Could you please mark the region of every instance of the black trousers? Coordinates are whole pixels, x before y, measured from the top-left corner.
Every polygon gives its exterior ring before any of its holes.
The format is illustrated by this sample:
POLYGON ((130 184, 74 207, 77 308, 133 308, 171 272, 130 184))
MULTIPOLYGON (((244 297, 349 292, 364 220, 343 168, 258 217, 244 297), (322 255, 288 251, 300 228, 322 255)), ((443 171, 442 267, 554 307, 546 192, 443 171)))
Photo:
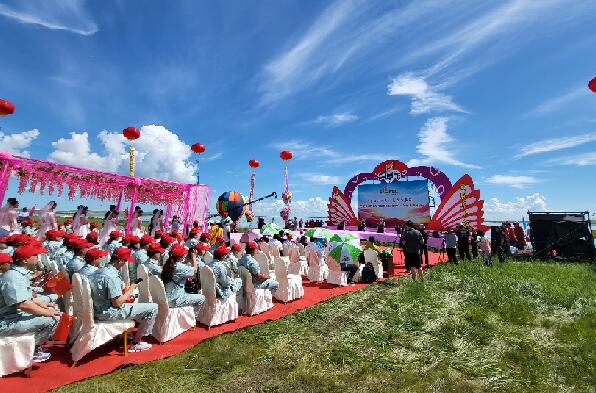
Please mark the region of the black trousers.
POLYGON ((478 247, 477 243, 472 243, 471 246, 472 252, 472 256, 475 260, 478 256, 478 247))
POLYGON ((447 255, 448 257, 448 261, 451 263, 457 264, 458 262, 458 261, 456 257, 456 249, 454 248, 446 248, 447 255))
POLYGON ((427 266, 429 264, 428 251, 428 246, 426 245, 424 245, 421 250, 424 257, 424 262, 427 266))
POLYGON ((356 265, 350 264, 349 265, 340 267, 342 268, 340 270, 349 272, 348 277, 348 283, 351 283, 354 276, 358 270, 358 268, 356 265))
POLYGON ((460 244, 459 246, 458 244, 459 258, 463 260, 464 258, 470 261, 472 259, 470 254, 469 245, 467 244, 460 244))

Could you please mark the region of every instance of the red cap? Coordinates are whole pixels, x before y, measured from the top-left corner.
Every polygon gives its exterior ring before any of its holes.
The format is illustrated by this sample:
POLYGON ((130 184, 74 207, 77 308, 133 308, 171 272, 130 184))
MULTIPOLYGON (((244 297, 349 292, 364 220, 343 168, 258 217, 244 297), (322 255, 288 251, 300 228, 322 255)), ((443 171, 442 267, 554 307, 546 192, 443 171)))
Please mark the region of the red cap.
POLYGON ((220 236, 219 235, 216 239, 216 242, 220 243, 224 242, 224 238, 220 236))
POLYGON ((0 253, 0 264, 6 263, 10 263, 13 261, 12 257, 8 254, 4 253, 0 253))
POLYGON ((234 251, 240 251, 242 249, 240 245, 238 244, 233 244, 231 248, 233 252, 234 251))
POLYGON ((165 249, 161 247, 159 243, 152 243, 149 245, 148 252, 151 253, 164 253, 165 249))
POLYGON ((0 243, 2 243, 7 244, 8 242, 8 237, 0 237, 0 243))
POLYGON ((186 248, 178 244, 173 246, 172 247, 170 251, 170 255, 174 257, 174 258, 178 258, 186 255, 187 254, 187 250, 186 248))
POLYGON ((87 239, 92 239, 96 240, 98 237, 98 233, 94 231, 87 233, 87 239))
POLYGON ((174 243, 177 240, 171 236, 167 234, 163 234, 161 240, 163 240, 165 243, 170 244, 174 243))
POLYGON ((195 250, 202 251, 207 251, 211 248, 209 246, 203 243, 199 242, 194 248, 195 250))
POLYGON ((71 243, 73 248, 78 249, 90 248, 94 245, 91 243, 90 243, 83 239, 76 239, 76 241, 72 242, 71 243))
POLYGON ((123 260, 130 262, 134 262, 134 258, 131 254, 131 250, 128 248, 122 247, 114 250, 113 255, 112 253, 112 258, 115 258, 123 260))
POLYGON ((250 241, 246 244, 246 248, 257 249, 258 247, 256 243, 252 241, 250 241))
POLYGON ((122 237, 122 233, 119 231, 111 231, 109 235, 109 236, 111 239, 115 239, 121 237, 122 237))
POLYGON ((287 233, 286 235, 288 239, 292 239, 292 234, 291 233, 287 233))
POLYGON ((31 226, 33 225, 33 221, 29 219, 25 219, 27 220, 22 220, 21 223, 22 226, 31 226))
POLYGON ((230 249, 224 246, 225 247, 218 247, 214 252, 214 256, 216 259, 220 259, 224 257, 230 253, 230 249))
POLYGON ((44 254, 48 252, 48 250, 39 246, 35 245, 26 245, 16 249, 13 254, 13 258, 16 260, 24 260, 37 255, 44 254))
POLYGON ((177 237, 179 234, 178 230, 172 230, 171 233, 172 236, 177 237))
POLYGON ((145 244, 151 244, 156 242, 156 240, 152 237, 146 234, 142 236, 140 240, 140 244, 144 245, 145 244))
POLYGON ((91 222, 90 225, 91 228, 98 228, 99 226, 100 225, 96 222, 91 222))
POLYGON ((130 236, 129 237, 129 242, 132 244, 136 244, 140 243, 140 239, 141 240, 139 237, 132 235, 130 236))
POLYGON ((199 233, 199 229, 197 228, 192 228, 190 231, 191 234, 197 234, 199 233))
POLYGON ((210 234, 206 232, 201 234, 200 241, 205 242, 206 242, 212 238, 211 234, 210 234))
POLYGON ((7 239, 8 244, 10 244, 17 247, 26 244, 30 239, 30 237, 26 235, 22 234, 16 234, 9 236, 7 239))
POLYGON ((68 219, 64 221, 64 225, 69 225, 73 223, 74 222, 70 219, 68 219))
POLYGON ((161 236, 163 233, 163 231, 158 229, 158 230, 155 231, 155 235, 157 236, 161 236))
POLYGON ((109 253, 110 252, 106 251, 96 248, 90 248, 85 254, 85 260, 89 262, 89 261, 93 261, 108 255, 109 253))

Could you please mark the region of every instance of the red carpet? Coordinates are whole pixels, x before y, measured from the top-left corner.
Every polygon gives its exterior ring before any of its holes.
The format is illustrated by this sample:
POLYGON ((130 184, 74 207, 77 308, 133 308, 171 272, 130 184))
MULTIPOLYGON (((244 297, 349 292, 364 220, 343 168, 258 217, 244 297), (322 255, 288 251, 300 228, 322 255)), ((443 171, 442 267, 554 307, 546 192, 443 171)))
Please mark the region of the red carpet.
MULTIPOLYGON (((22 372, 0 378, 0 391, 27 393, 42 392, 91 377, 109 373, 125 365, 140 364, 172 356, 192 347, 208 338, 272 320, 276 320, 294 312, 314 305, 333 297, 355 291, 364 288, 365 284, 359 284, 355 286, 341 287, 332 286, 325 283, 317 284, 304 280, 305 296, 301 299, 285 304, 277 302, 271 310, 253 317, 241 316, 235 321, 217 327, 213 327, 209 330, 201 325, 197 326, 194 331, 188 331, 162 346, 153 341, 154 346, 151 350, 139 353, 129 353, 127 357, 122 356, 122 341, 117 339, 97 349, 81 360, 75 368, 70 367, 72 363, 70 353, 65 346, 51 346, 52 357, 50 361, 34 367, 28 378, 22 372)), ((394 252, 394 261, 397 265, 399 275, 404 274, 403 257, 394 252)), ((439 262, 438 255, 432 255, 431 266, 439 262)))

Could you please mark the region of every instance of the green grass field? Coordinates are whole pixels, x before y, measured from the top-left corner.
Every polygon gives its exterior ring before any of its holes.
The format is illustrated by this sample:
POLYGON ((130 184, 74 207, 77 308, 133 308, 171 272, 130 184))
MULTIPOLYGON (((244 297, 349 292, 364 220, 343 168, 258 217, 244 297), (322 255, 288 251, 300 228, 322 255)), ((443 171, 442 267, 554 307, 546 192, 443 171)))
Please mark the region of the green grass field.
POLYGON ((183 353, 168 359, 128 368, 61 388, 59 392, 402 392, 596 392, 596 271, 588 264, 507 263, 487 268, 476 262, 433 268, 422 281, 413 282, 406 277, 379 283, 278 320, 208 340, 183 353))

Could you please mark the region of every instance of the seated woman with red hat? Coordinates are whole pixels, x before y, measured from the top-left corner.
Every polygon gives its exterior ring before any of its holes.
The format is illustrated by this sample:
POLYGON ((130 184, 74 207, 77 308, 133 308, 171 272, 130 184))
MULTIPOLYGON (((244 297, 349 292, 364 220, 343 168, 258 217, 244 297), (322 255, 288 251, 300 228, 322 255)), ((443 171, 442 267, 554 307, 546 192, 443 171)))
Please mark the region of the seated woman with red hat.
POLYGON ((108 241, 104 245, 104 249, 108 251, 111 256, 112 254, 116 248, 118 248, 122 247, 122 239, 123 235, 120 231, 114 230, 116 231, 111 231, 109 234, 108 241))
POLYGON ((21 220, 21 233, 29 236, 35 236, 37 232, 33 227, 34 222, 31 219, 21 220))
POLYGON ((46 240, 43 241, 42 246, 48 250, 47 254, 50 259, 54 260, 56 256, 65 252, 66 248, 63 243, 64 231, 50 229, 45 232, 45 236, 46 240))
POLYGON ((147 249, 147 253, 148 257, 142 264, 147 267, 148 272, 153 275, 160 276, 162 272, 161 259, 162 255, 165 251, 165 249, 161 247, 160 243, 151 243, 147 249))
POLYGON ((216 296, 219 298, 225 299, 233 295, 242 288, 242 282, 241 278, 230 278, 228 271, 225 265, 222 261, 230 252, 230 249, 224 245, 214 250, 214 257, 212 261, 206 265, 212 269, 215 277, 216 287, 216 296))
POLYGON ((66 265, 66 269, 69 274, 69 278, 72 279, 72 275, 79 272, 86 264, 84 256, 88 249, 92 248, 93 244, 90 243, 83 239, 78 239, 72 243, 71 242, 74 254, 72 258, 66 265))
POLYGON ((135 320, 138 324, 138 329, 134 339, 134 344, 129 348, 129 352, 138 352, 147 350, 151 348, 151 344, 144 342, 142 338, 152 333, 158 309, 157 303, 127 303, 134 291, 138 288, 138 284, 133 283, 126 289, 119 272, 126 262, 133 264, 134 259, 131 254, 131 250, 127 248, 117 248, 113 253, 108 264, 100 268, 89 277, 95 319, 101 321, 135 320))
POLYGON ((199 229, 197 228, 192 228, 190 232, 189 231, 189 236, 185 244, 188 249, 192 249, 199 243, 199 239, 197 237, 199 233, 199 229))
POLYGON ((239 259, 242 253, 242 249, 239 244, 235 244, 231 246, 231 251, 222 261, 226 267, 228 276, 233 279, 239 277, 238 264, 239 259))
MULTIPOLYGON (((0 336, 6 336, 30 334, 34 335, 37 348, 33 357, 33 362, 42 362, 50 359, 50 354, 39 346, 46 342, 52 335, 58 323, 60 312, 56 304, 46 302, 34 296, 30 282, 30 271, 36 268, 38 261, 38 255, 48 252, 37 243, 31 243, 15 249, 13 263, 0 279, 0 336)), ((7 260, 4 255, 2 260, 7 260)), ((2 265, 9 263, 5 261, 2 265)))
POLYGON ((246 254, 239 261, 238 265, 246 268, 251 274, 254 287, 260 289, 269 289, 272 293, 279 287, 279 283, 275 280, 265 275, 260 273, 260 266, 258 262, 254 257, 255 254, 258 247, 255 242, 248 242, 246 246, 246 254))
POLYGON ((97 248, 89 248, 86 252, 84 256, 86 263, 78 272, 80 274, 87 277, 96 272, 99 268, 101 264, 102 258, 108 255, 108 251, 97 248))
POLYGON ((191 249, 189 253, 184 246, 178 245, 174 245, 170 251, 169 257, 163 267, 161 277, 165 287, 166 293, 170 307, 176 307, 193 306, 197 315, 200 310, 200 306, 205 301, 205 297, 201 294, 194 294, 185 292, 185 286, 187 279, 195 276, 198 269, 197 254, 197 250, 191 249))

